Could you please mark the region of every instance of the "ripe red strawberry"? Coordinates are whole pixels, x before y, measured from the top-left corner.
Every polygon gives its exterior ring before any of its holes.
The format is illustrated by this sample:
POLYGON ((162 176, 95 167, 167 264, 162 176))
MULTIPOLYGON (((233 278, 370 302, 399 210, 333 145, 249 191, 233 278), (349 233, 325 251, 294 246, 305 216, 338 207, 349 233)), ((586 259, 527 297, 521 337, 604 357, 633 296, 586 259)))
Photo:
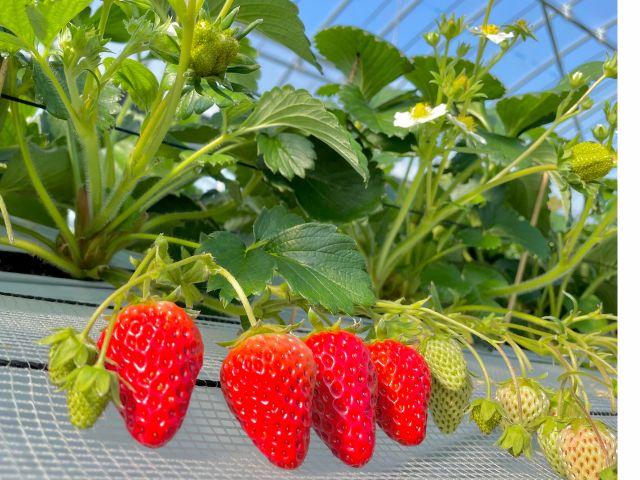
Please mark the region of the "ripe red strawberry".
POLYGON ((304 341, 313 353, 318 370, 312 410, 312 423, 316 432, 336 457, 352 467, 361 467, 369 461, 375 448, 375 409, 377 385, 377 376, 366 344, 358 337, 350 332, 338 330, 334 331, 324 331, 312 334, 304 341))
MULTIPOLYGON (((130 433, 137 441, 149 447, 160 447, 169 441, 179 429, 187 412, 191 395, 203 362, 204 347, 200 333, 192 319, 184 310, 171 302, 162 301, 130 305, 119 314, 107 352, 107 368, 116 372, 120 379, 120 399, 123 407, 121 412, 130 433)), ((98 348, 101 348, 105 333, 103 332, 98 342, 98 348)))
POLYGON ((427 407, 431 390, 431 378, 429 367, 420 354, 413 349, 395 340, 389 339, 372 343, 369 347, 378 378, 378 397, 376 411, 377 421, 380 426, 391 438, 404 445, 418 445, 423 441, 426 435, 427 419, 427 407))
POLYGON ((291 334, 263 333, 246 338, 231 350, 222 364, 220 375, 221 386, 226 402, 252 441, 271 462, 280 467, 290 469, 297 468, 304 461, 310 441, 311 411, 316 372, 316 367, 311 350, 299 339, 291 334))

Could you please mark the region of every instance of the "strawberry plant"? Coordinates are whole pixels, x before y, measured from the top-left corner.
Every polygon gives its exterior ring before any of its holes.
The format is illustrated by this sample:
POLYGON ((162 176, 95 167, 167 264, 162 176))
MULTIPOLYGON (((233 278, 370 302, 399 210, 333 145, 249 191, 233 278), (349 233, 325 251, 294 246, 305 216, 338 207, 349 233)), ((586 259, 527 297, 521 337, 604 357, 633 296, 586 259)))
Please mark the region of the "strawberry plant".
POLYGON ((616 208, 616 104, 604 103, 605 125, 598 125, 590 135, 564 139, 559 128, 593 107, 593 93, 617 76, 617 56, 583 64, 546 91, 511 96, 493 70, 521 43, 537 41, 526 21, 501 26, 490 23, 493 1, 488 0, 483 21, 469 25, 463 17, 445 16, 423 37, 429 54, 409 58, 392 44, 360 28, 334 25, 318 32, 310 43, 292 1, 202 0, 104 1, 96 8, 90 0, 14 0, 0 10, 0 209, 5 227, 0 243, 34 255, 74 278, 107 280, 117 287, 80 332, 67 328, 48 336, 50 380, 67 393, 71 422, 82 429, 92 426, 111 400, 120 410, 131 435, 144 446, 162 446, 179 431, 202 361, 203 345, 190 309, 203 308, 241 317, 243 333, 234 341, 220 373, 222 392, 234 416, 255 445, 274 465, 294 469, 305 460, 312 426, 333 454, 349 466, 364 466, 374 454, 376 426, 402 445, 419 445, 427 435, 427 412, 442 433, 454 433, 467 413, 483 434, 501 430, 497 445, 515 456, 531 454, 534 433, 556 472, 581 479, 583 444, 595 453, 588 461, 598 470, 615 469, 615 442, 610 431, 590 419, 587 378, 600 384, 616 407, 616 208), (259 93, 260 68, 252 41, 257 32, 284 46, 321 72, 318 56, 344 75, 344 82, 324 85, 314 93, 285 84, 259 93), (563 368, 554 393, 530 376, 530 355, 548 356, 563 368), (498 378, 486 367, 480 348, 495 350, 508 368, 509 378, 498 378), (300 313, 306 313, 316 331, 302 341, 296 334, 300 313), (177 402, 156 398, 158 386, 140 380, 152 374, 177 402), (361 318, 345 331, 334 324, 335 314, 361 318), (104 315, 109 323, 97 344, 90 333, 104 315), (485 396, 470 401, 476 378, 479 371, 485 396), (145 327, 144 345, 128 340, 145 327), (117 260, 125 252, 132 257, 132 269, 117 260), (161 334, 163 328, 183 337, 174 341, 161 334), (167 361, 179 350, 189 352, 177 362, 167 361), (467 29, 474 44, 460 40, 467 29), (166 419, 154 428, 148 418, 166 419), (134 369, 127 359, 141 356, 134 369))

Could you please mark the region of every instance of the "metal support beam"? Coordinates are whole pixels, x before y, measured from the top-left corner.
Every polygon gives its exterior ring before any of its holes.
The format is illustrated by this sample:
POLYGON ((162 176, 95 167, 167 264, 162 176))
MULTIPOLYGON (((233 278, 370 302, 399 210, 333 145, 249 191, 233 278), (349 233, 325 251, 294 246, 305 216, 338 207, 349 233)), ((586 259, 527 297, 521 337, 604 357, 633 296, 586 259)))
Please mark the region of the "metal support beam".
POLYGON ((539 0, 542 4, 561 16, 574 25, 611 50, 616 51, 617 47, 606 39, 599 35, 586 25, 575 18, 566 12, 549 2, 545 0, 539 0))
MULTIPOLYGON (((562 61, 562 60, 553 28, 551 23, 550 16, 544 1, 539 0, 543 13, 544 19, 546 24, 547 30, 550 40, 556 64, 561 78, 563 78, 566 74, 562 61)), ((574 117, 573 120, 575 126, 579 133, 582 134, 582 129, 580 123, 576 117, 574 117)))

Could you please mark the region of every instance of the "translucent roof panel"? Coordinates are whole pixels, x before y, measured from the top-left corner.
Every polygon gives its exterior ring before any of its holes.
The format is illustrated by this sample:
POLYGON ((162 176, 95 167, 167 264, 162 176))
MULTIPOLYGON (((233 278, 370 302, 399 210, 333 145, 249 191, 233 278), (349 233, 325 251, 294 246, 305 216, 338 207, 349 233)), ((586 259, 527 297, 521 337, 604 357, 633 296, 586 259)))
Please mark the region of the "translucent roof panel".
MULTIPOLYGON (((569 0, 562 2, 555 0, 533 0, 529 1, 495 0, 491 16, 491 23, 507 24, 523 18, 530 24, 537 38, 518 45, 494 68, 493 73, 504 82, 509 95, 543 90, 555 85, 563 75, 590 61, 602 60, 617 49, 617 5, 615 0, 569 0)), ((435 28, 437 20, 441 14, 463 15, 470 24, 481 23, 487 0, 327 0, 320 2, 313 0, 294 0, 300 10, 300 16, 311 39, 319 31, 331 25, 352 25, 366 29, 390 41, 409 56, 427 54, 429 49, 422 38, 422 34, 435 28)), ((262 69, 260 88, 264 90, 287 83, 314 91, 324 83, 341 81, 343 75, 321 59, 324 71, 323 75, 288 50, 264 38, 257 38, 256 43, 259 50, 262 69)), ((594 108, 582 114, 576 122, 568 122, 559 129, 559 133, 569 136, 574 134, 577 127, 587 137, 591 128, 603 121, 602 108, 607 100, 611 101, 616 99, 616 82, 608 82, 593 94, 594 108)), ((474 44, 471 33, 465 32, 458 40, 474 44)), ((472 49, 468 55, 472 59, 476 52, 472 49)), ((409 85, 406 81, 400 80, 400 85, 409 85)))

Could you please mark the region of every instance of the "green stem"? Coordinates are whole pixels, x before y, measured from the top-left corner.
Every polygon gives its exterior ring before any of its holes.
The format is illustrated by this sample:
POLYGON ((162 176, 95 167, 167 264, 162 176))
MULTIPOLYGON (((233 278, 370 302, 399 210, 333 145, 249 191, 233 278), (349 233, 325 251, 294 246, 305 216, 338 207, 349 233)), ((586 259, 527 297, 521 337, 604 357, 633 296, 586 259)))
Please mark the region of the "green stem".
POLYGON ((69 121, 66 122, 67 138, 67 145, 69 152, 74 188, 74 193, 76 193, 80 190, 82 183, 78 151, 73 128, 73 124, 69 121))
POLYGON ((491 399, 492 397, 491 387, 492 381, 485 364, 475 348, 470 343, 465 340, 463 340, 467 348, 472 354, 476 360, 477 363, 482 372, 486 385, 486 390, 485 395, 487 399, 491 399))
MULTIPOLYGON (((534 227, 537 225, 538 219, 547 188, 549 179, 549 176, 547 172, 543 173, 533 210, 530 222, 530 225, 534 227)), ((523 278, 528 258, 528 251, 524 251, 521 255, 518 265, 516 275, 514 281, 514 285, 520 284, 523 278)), ((510 296, 507 309, 511 312, 515 306, 517 298, 517 293, 514 293, 510 296)), ((510 321, 511 313, 508 313, 503 320, 507 323, 510 321)))
MULTIPOLYGON (((128 234, 121 237, 119 244, 126 244, 132 241, 143 240, 147 240, 153 242, 158 238, 158 234, 144 233, 135 233, 131 234, 128 234)), ((171 243, 193 249, 197 249, 200 245, 199 243, 190 241, 175 237, 163 235, 164 239, 171 243)))
POLYGON ((500 178, 492 180, 479 186, 475 189, 459 198, 456 202, 438 210, 430 220, 424 221, 409 235, 401 242, 397 245, 393 252, 389 256, 383 267, 376 272, 378 285, 382 285, 398 261, 430 232, 432 228, 461 209, 467 203, 486 191, 502 184, 529 175, 557 169, 555 165, 545 164, 531 167, 511 173, 500 178))
MULTIPOLYGON (((557 329, 557 325, 550 320, 546 320, 527 313, 515 311, 511 314, 515 317, 529 322, 550 330, 555 332, 557 329)), ((506 314, 509 310, 505 308, 486 305, 462 305, 453 308, 448 311, 455 312, 482 311, 502 314, 506 314)))
POLYGON ((0 237, 0 244, 12 246, 43 259, 50 264, 70 274, 75 277, 82 277, 84 272, 75 265, 75 264, 51 251, 37 244, 17 238, 12 241, 5 237, 0 237))
POLYGON ((33 187, 40 201, 58 228, 62 236, 67 243, 73 260, 77 263, 80 263, 81 254, 77 243, 65 220, 60 213, 54 203, 41 180, 31 156, 24 134, 22 127, 22 118, 17 107, 14 104, 11 108, 13 116, 17 140, 25 166, 33 187))
POLYGON ((567 234, 567 235, 563 249, 563 256, 570 256, 580 235, 592 209, 595 199, 593 195, 588 195, 586 197, 582 212, 578 221, 567 234))
POLYGON ((422 182, 425 171, 432 160, 431 156, 434 146, 435 139, 430 142, 425 153, 420 147, 420 161, 418 171, 413 181, 409 190, 404 198, 398 213, 390 229, 385 238, 377 263, 376 273, 382 272, 386 261, 392 247, 395 239, 415 199, 417 193, 422 182))
POLYGON ((153 159, 173 121, 173 117, 179 101, 186 78, 185 74, 189 66, 191 55, 190 55, 196 16, 196 2, 192 0, 188 2, 186 17, 183 22, 182 42, 179 62, 174 83, 165 98, 159 102, 143 128, 131 155, 129 164, 118 187, 113 191, 105 206, 93 223, 93 231, 100 231, 115 214, 148 167, 148 162, 153 159))
POLYGON ((143 224, 141 228, 142 231, 148 231, 153 230, 164 224, 177 222, 185 220, 190 220, 212 218, 216 216, 227 212, 237 207, 232 201, 227 203, 216 207, 209 208, 204 210, 187 212, 177 212, 159 215, 152 218, 143 224))
POLYGON ((539 276, 517 285, 512 285, 504 287, 497 287, 488 289, 487 294, 494 296, 502 296, 509 295, 515 292, 520 293, 536 290, 562 277, 573 270, 589 252, 593 247, 616 232, 616 229, 601 235, 602 230, 614 220, 616 213, 613 208, 602 220, 599 226, 582 246, 570 259, 559 262, 556 266, 539 276))
POLYGON ((166 175, 159 180, 142 195, 138 198, 127 208, 116 217, 106 228, 107 233, 113 231, 122 223, 128 219, 131 215, 138 214, 146 208, 147 203, 160 191, 166 186, 170 185, 177 180, 181 176, 203 155, 215 149, 227 140, 228 136, 222 135, 192 154, 177 165, 166 175))
POLYGON ((255 327, 258 323, 255 317, 253 310, 249 301, 241 286, 232 274, 227 270, 220 266, 218 266, 217 273, 224 277, 229 283, 235 291, 238 298, 242 304, 244 308, 251 326, 255 327))
POLYGON ((0 195, 0 211, 9 242, 12 244, 14 243, 14 237, 12 225, 9 213, 2 195, 0 195))

